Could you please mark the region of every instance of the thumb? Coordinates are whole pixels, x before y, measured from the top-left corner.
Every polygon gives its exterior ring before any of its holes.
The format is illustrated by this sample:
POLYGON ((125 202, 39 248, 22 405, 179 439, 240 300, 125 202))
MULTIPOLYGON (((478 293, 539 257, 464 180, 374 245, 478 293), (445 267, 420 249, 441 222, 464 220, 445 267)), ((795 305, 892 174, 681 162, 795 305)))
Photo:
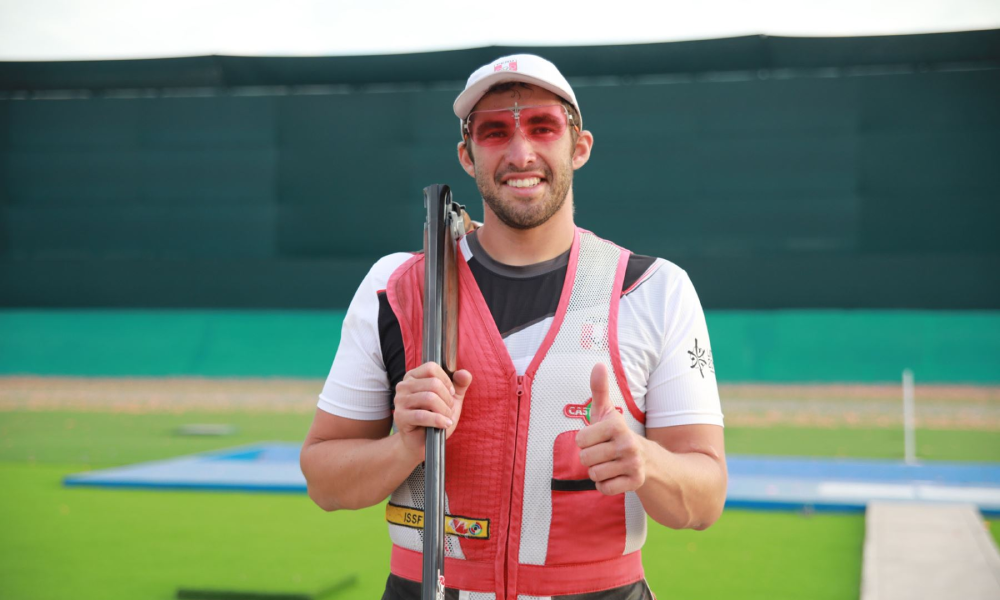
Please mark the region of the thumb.
POLYGON ((454 373, 452 379, 455 389, 455 396, 459 399, 464 399, 464 396, 473 379, 471 374, 469 371, 462 369, 454 373))
POLYGON ((609 387, 609 378, 606 365, 602 363, 598 363, 594 367, 591 373, 590 383, 592 394, 591 417, 591 422, 595 423, 602 420, 609 414, 613 414, 615 410, 610 398, 609 387))

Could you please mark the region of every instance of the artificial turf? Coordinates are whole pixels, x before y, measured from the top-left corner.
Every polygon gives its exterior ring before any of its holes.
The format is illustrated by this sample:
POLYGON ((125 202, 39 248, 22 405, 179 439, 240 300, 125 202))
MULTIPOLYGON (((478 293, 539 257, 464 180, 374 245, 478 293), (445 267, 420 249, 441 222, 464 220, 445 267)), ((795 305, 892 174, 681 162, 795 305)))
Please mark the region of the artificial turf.
MULTIPOLYGON (((354 512, 324 513, 302 495, 283 495, 62 488, 60 478, 82 466, 0 463, 0 477, 8 492, 0 496, 0 512, 4 534, 0 547, 0 598, 132 600, 136 598, 168 600, 178 587, 300 592, 319 589, 351 574, 357 574, 357 584, 337 597, 379 598, 388 567, 389 544, 381 506, 354 512)), ((732 511, 706 532, 675 532, 652 524, 644 555, 649 583, 661 598, 855 598, 859 584, 863 520, 861 515, 813 515, 732 511)))
MULTIPOLYGON (((257 414, 52 412, 0 411, 0 532, 0 598, 135 600, 172 598, 178 587, 300 592, 314 591, 353 573, 358 575, 357 585, 333 598, 379 598, 388 566, 389 543, 380 506, 356 512, 323 513, 305 495, 288 495, 63 488, 63 476, 93 468, 146 461, 266 440, 301 441, 312 415, 262 412, 257 414), (221 438, 180 437, 175 428, 186 423, 229 423, 239 427, 238 435, 221 438)), ((861 515, 778 513, 730 510, 707 532, 673 531, 652 524, 643 558, 651 585, 660 598, 779 599, 805 598, 849 600, 859 596, 864 521, 861 515)), ((893 431, 857 429, 726 429, 728 453, 898 457, 902 441, 893 431)), ((920 430, 918 439, 925 458, 999 461, 994 433, 920 430)), ((1000 534, 997 522, 992 523, 993 536, 1000 534)))
MULTIPOLYGON (((166 458, 263 441, 302 441, 309 427, 313 415, 296 413, 210 413, 206 412, 166 413, 13 411, 0 413, 0 461, 58 463, 70 463, 98 467, 113 466, 166 458), (177 427, 193 423, 236 425, 238 434, 222 437, 176 436, 177 427)), ((799 428, 798 427, 746 428, 728 427, 725 432, 727 454, 856 457, 901 459, 903 454, 903 433, 892 429, 834 428, 799 428)), ((917 431, 918 458, 930 460, 978 461, 1000 462, 1000 447, 995 431, 922 430, 917 431)))

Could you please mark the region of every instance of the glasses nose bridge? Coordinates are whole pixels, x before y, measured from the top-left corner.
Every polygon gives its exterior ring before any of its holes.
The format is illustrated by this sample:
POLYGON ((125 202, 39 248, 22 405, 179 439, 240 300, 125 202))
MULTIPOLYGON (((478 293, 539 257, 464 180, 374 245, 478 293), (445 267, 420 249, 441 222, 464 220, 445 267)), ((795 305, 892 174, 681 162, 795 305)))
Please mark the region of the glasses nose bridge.
POLYGON ((536 150, 533 143, 518 126, 508 141, 504 150, 510 162, 521 166, 529 164, 535 160, 536 156, 536 150))
POLYGON ((520 131, 523 138, 525 133, 521 130, 520 117, 521 107, 519 107, 517 102, 515 102, 513 107, 509 109, 512 111, 514 122, 514 133, 520 131))

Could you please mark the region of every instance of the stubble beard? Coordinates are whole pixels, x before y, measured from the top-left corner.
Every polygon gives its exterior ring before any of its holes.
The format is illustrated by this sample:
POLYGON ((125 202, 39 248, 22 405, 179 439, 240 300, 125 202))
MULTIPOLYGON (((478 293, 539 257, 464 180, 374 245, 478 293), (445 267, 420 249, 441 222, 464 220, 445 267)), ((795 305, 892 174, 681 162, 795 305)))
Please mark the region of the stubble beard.
POLYGON ((486 204, 502 223, 514 229, 525 230, 537 227, 547 222, 563 207, 572 184, 573 172, 571 161, 567 159, 559 171, 559 176, 555 179, 550 168, 542 169, 548 190, 543 198, 537 201, 517 200, 505 200, 500 196, 505 184, 500 180, 505 176, 519 171, 511 168, 498 173, 492 178, 476 169, 476 177, 477 185, 486 204))

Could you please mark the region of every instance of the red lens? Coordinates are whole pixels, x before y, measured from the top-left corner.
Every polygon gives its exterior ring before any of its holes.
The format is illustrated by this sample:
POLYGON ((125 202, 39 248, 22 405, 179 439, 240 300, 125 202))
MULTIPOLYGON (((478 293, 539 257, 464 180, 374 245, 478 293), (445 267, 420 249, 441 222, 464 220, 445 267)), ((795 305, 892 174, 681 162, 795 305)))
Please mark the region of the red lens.
POLYGON ((499 146, 507 144, 512 139, 515 129, 519 128, 526 139, 538 143, 546 143, 560 139, 568 126, 567 113, 563 105, 547 105, 510 108, 472 112, 468 120, 468 128, 473 141, 480 146, 499 146))
POLYGON ((468 120, 468 128, 473 141, 480 146, 497 146, 507 144, 513 136, 516 125, 513 109, 498 109, 500 110, 479 111, 471 113, 468 120))

